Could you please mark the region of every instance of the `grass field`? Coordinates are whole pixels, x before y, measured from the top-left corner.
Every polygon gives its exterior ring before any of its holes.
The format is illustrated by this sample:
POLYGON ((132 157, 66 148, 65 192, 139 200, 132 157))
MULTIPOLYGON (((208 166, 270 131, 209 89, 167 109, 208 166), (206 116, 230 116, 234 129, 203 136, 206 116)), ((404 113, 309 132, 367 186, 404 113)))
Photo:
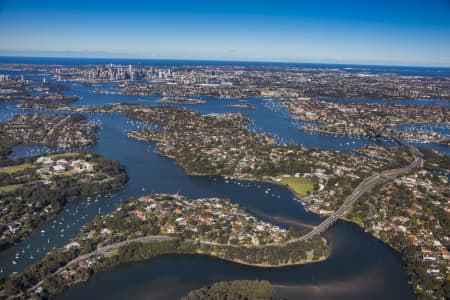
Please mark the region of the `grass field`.
POLYGON ((22 184, 16 184, 12 185, 2 186, 0 188, 0 194, 3 193, 10 192, 15 190, 20 187, 24 185, 22 184))
POLYGON ((311 181, 309 179, 300 177, 299 178, 295 177, 282 177, 280 183, 289 187, 297 196, 302 197, 307 196, 308 192, 312 193, 313 191, 313 185, 311 181))
POLYGON ((30 167, 31 165, 31 163, 25 163, 23 164, 11 166, 3 167, 0 168, 0 172, 9 173, 7 174, 12 174, 30 167))
POLYGON ((53 159, 59 159, 71 157, 75 157, 79 155, 81 153, 77 152, 65 152, 67 153, 63 153, 48 155, 48 156, 53 159))

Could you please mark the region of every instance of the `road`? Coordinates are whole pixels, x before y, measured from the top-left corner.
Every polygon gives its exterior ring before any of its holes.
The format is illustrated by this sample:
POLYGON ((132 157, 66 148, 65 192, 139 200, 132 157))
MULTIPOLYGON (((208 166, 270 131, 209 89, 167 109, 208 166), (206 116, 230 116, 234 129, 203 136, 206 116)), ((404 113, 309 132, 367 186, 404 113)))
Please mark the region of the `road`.
MULTIPOLYGON (((354 190, 347 201, 337 210, 325 220, 306 234, 298 238, 290 240, 280 244, 270 244, 254 246, 256 248, 262 248, 270 246, 282 246, 307 240, 321 234, 334 224, 340 217, 344 215, 361 196, 379 184, 396 178, 409 172, 413 169, 423 165, 422 153, 415 147, 398 138, 388 134, 398 143, 406 146, 415 159, 409 166, 401 168, 389 170, 374 174, 362 181, 354 190)), ((53 275, 59 274, 69 267, 93 256, 102 255, 118 249, 123 246, 133 243, 145 243, 172 240, 177 240, 177 238, 168 236, 149 236, 128 240, 99 248, 91 252, 76 258, 69 262, 64 266, 58 269, 53 275)), ((214 242, 202 241, 192 241, 200 244, 212 246, 221 246, 234 247, 234 245, 222 244, 214 242)), ((29 290, 34 291, 43 284, 43 279, 29 290)), ((22 296, 22 294, 17 294, 13 298, 22 296)))
POLYGON ((398 143, 407 147, 409 152, 413 155, 414 161, 409 165, 402 168, 385 171, 380 173, 376 173, 367 178, 358 185, 345 203, 337 210, 325 220, 306 234, 298 238, 284 242, 288 244, 307 240, 325 231, 335 223, 340 217, 344 215, 351 206, 364 194, 369 191, 374 187, 383 182, 394 179, 399 176, 406 174, 415 168, 423 166, 423 155, 418 148, 395 136, 385 131, 381 132, 389 136, 398 143))
MULTIPOLYGON (((89 258, 93 256, 102 255, 118 249, 123 246, 126 246, 132 243, 145 243, 165 241, 171 240, 175 240, 178 238, 167 236, 161 236, 149 236, 128 240, 103 247, 98 248, 91 252, 77 257, 66 264, 65 266, 61 267, 52 274, 54 275, 59 274, 71 266, 89 258)), ((39 286, 41 286, 44 280, 42 280, 29 289, 34 292, 39 286)), ((22 295, 16 295, 17 297, 22 295)))
POLYGON ((65 123, 71 118, 71 115, 69 115, 67 116, 59 121, 59 122, 48 131, 47 136, 48 137, 52 136, 53 132, 65 123))

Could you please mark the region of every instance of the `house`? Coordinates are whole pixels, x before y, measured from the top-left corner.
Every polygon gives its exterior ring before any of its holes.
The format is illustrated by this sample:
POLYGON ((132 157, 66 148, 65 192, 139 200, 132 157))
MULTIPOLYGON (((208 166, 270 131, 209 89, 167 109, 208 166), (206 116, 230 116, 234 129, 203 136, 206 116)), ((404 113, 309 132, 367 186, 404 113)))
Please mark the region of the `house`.
POLYGON ((56 164, 60 165, 64 165, 65 166, 69 164, 69 162, 65 159, 60 159, 56 161, 56 164))
POLYGON ((147 219, 147 218, 144 212, 139 210, 133 210, 131 213, 137 218, 141 220, 142 221, 146 221, 147 219))
POLYGON ((59 165, 54 165, 52 168, 54 172, 58 173, 62 173, 66 171, 66 167, 62 165, 61 165, 57 164, 59 165))
POLYGON ((175 231, 175 226, 171 225, 163 225, 165 226, 161 226, 161 232, 164 233, 174 233, 175 231))
POLYGON ((79 248, 80 246, 81 245, 77 242, 72 242, 64 246, 64 249, 67 250, 71 249, 72 248, 79 248))
POLYGON ((75 171, 80 172, 87 171, 89 172, 93 170, 93 165, 90 163, 83 160, 78 159, 78 160, 73 161, 70 163, 71 167, 73 167, 75 171))
POLYGON ((312 174, 321 179, 323 178, 325 178, 328 176, 326 175, 325 174, 326 170, 322 169, 316 169, 314 173, 312 174))
POLYGON ((179 225, 186 225, 186 218, 182 217, 178 218, 174 221, 179 225))
POLYGON ((103 235, 109 235, 112 231, 111 230, 107 228, 103 228, 100 233, 103 235))
POLYGON ((44 167, 37 170, 38 175, 51 175, 52 173, 51 169, 48 167, 44 167))
POLYGON ((251 241, 252 244, 256 246, 259 246, 260 244, 259 238, 256 236, 252 236, 251 241))
POLYGON ((46 165, 51 164, 53 164, 54 161, 49 157, 39 157, 36 161, 37 163, 46 165))

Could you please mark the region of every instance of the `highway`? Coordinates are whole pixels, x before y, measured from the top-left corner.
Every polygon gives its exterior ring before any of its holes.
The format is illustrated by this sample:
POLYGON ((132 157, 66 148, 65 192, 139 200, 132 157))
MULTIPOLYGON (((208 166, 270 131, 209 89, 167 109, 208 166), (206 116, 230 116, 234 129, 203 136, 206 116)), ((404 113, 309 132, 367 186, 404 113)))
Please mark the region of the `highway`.
POLYGON ((423 164, 423 155, 418 148, 395 136, 385 131, 381 132, 389 136, 399 144, 407 147, 409 152, 413 155, 414 161, 409 165, 405 167, 397 169, 394 169, 374 174, 362 181, 354 190, 347 201, 337 210, 325 220, 306 234, 298 238, 284 242, 288 244, 307 240, 325 231, 335 223, 340 217, 344 215, 353 204, 364 194, 379 184, 389 180, 391 180, 408 173, 415 168, 421 167, 423 164))
MULTIPOLYGON (((321 234, 337 222, 341 216, 343 216, 361 196, 379 184, 406 174, 415 168, 423 166, 423 155, 419 149, 392 135, 387 133, 390 137, 398 143, 407 147, 409 152, 413 155, 414 161, 406 167, 384 171, 380 173, 376 173, 365 179, 355 188, 347 201, 336 211, 321 223, 306 234, 298 238, 289 240, 283 243, 251 246, 257 248, 262 248, 272 246, 284 246, 290 244, 308 240, 316 236, 321 234)), ((93 256, 104 255, 121 247, 134 243, 146 243, 171 240, 177 240, 177 238, 168 236, 162 236, 148 236, 124 241, 103 247, 97 249, 91 252, 73 259, 64 266, 55 271, 53 275, 59 274, 69 267, 93 256)), ((239 247, 239 246, 224 244, 213 242, 197 240, 185 240, 192 242, 211 246, 234 247, 239 247)), ((34 292, 44 281, 42 280, 29 289, 34 292)), ((22 297, 22 293, 12 296, 10 299, 22 297)), ((3 297, 3 290, 0 294, 3 297)))
MULTIPOLYGON (((132 243, 145 243, 165 241, 172 240, 178 240, 174 237, 157 235, 158 236, 149 236, 128 240, 113 244, 103 247, 98 248, 92 252, 79 256, 74 259, 70 261, 65 265, 54 272, 53 275, 59 274, 71 266, 89 258, 95 256, 100 255, 104 255, 110 252, 118 249, 123 246, 126 246, 132 243)), ((42 280, 29 289, 34 292, 39 286, 41 286, 44 280, 42 280)), ((18 294, 12 298, 20 297, 22 294, 18 294)))

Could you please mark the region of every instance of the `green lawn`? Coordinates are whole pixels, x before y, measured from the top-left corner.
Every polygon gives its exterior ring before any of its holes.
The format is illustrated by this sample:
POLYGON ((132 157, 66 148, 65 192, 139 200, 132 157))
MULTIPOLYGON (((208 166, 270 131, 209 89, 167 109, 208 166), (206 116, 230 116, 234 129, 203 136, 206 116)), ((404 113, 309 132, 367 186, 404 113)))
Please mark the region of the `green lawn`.
POLYGON ((80 153, 78 152, 64 152, 66 153, 62 153, 49 155, 48 156, 53 159, 59 159, 71 157, 76 157, 80 155, 80 153))
POLYGON ((25 163, 23 164, 11 166, 3 167, 0 168, 0 172, 2 172, 10 174, 17 173, 15 172, 21 171, 27 168, 31 167, 31 163, 25 163))
POLYGON ((22 184, 12 184, 14 185, 1 186, 0 189, 0 193, 4 193, 13 191, 21 187, 22 186, 24 185, 22 184))
POLYGON ((287 185, 297 196, 302 197, 307 196, 308 192, 312 193, 313 191, 313 185, 311 181, 309 179, 300 177, 299 178, 295 177, 282 177, 280 183, 284 185, 287 185))

